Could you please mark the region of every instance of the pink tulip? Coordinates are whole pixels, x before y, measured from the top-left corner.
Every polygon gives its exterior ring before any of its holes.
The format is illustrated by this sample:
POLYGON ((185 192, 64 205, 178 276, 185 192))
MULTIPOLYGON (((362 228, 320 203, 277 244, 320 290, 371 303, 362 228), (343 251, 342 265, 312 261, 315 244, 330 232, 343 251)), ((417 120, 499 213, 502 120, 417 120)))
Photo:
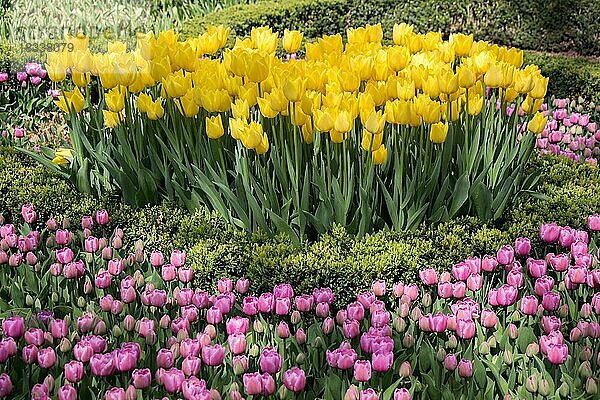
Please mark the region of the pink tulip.
POLYGON ((95 216, 96 222, 100 225, 107 225, 109 222, 109 216, 107 211, 105 210, 99 210, 101 211, 97 211, 95 216))
POLYGON ((498 321, 498 319, 496 315, 493 310, 489 309, 484 309, 481 313, 481 325, 488 329, 493 328, 497 325, 498 321))
POLYGON ((56 362, 56 353, 52 347, 47 347, 38 351, 37 362, 40 367, 46 369, 50 368, 54 366, 56 362))
POLYGON ((161 376, 161 379, 166 391, 169 393, 177 393, 181 391, 182 385, 185 379, 184 373, 176 368, 171 368, 163 373, 161 376))
POLYGON ((563 364, 566 362, 568 355, 568 348, 566 344, 549 344, 547 351, 548 360, 553 364, 557 365, 559 364, 563 364))
POLYGON ((163 254, 159 251, 153 251, 150 256, 150 264, 154 267, 159 267, 163 265, 165 261, 164 258, 163 254))
POLYGON ((25 331, 24 319, 18 315, 13 316, 9 317, 2 320, 2 331, 4 335, 17 339, 24 335, 25 331))
POLYGON ((77 395, 77 391, 74 387, 69 384, 68 384, 61 386, 58 390, 58 399, 61 400, 77 400, 78 396, 77 395))
POLYGON ((514 246, 516 254, 522 257, 528 256, 531 250, 531 243, 529 239, 528 238, 520 237, 515 240, 515 246, 514 246))
POLYGON ((296 393, 301 392, 305 389, 306 379, 305 372, 301 369, 297 367, 293 367, 285 371, 283 376, 283 380, 286 387, 289 390, 296 393))
POLYGON ((150 386, 151 380, 151 373, 150 369, 137 369, 132 372, 132 383, 136 389, 144 389, 150 386))
POLYGON ((13 389, 13 385, 11 380, 9 376, 5 373, 1 373, 3 374, 0 374, 0 397, 7 397, 11 394, 13 389))
POLYGON ((65 370, 64 375, 66 380, 72 383, 78 382, 83 379, 84 373, 84 366, 82 362, 73 360, 66 364, 65 363, 64 370, 65 370))
POLYGON ((545 260, 537 260, 532 258, 528 258, 527 261, 527 265, 530 275, 535 278, 539 278, 542 276, 546 274, 547 268, 547 264, 545 260))
POLYGON ((22 357, 23 361, 27 364, 32 364, 37 362, 38 351, 38 347, 35 345, 31 344, 31 345, 24 346, 22 350, 22 357))
POLYGON ((249 316, 253 316, 257 314, 259 310, 258 307, 258 298, 257 298, 253 296, 248 296, 243 299, 242 306, 242 310, 245 314, 249 316))
POLYGON ((245 294, 248 291, 250 284, 249 280, 245 278, 239 278, 236 282, 236 283, 235 287, 237 292, 241 294, 245 294))
POLYGON ((396 388, 393 395, 393 400, 411 400, 410 392, 405 388, 396 388))
POLYGON ((548 224, 541 224, 540 229, 540 237, 544 242, 549 243, 553 243, 557 241, 559 237, 560 233, 560 227, 554 223, 548 224))
POLYGON ((182 369, 183 373, 187 376, 193 376, 197 375, 200 371, 201 363, 201 359, 195 356, 188 356, 183 360, 182 365, 182 369))
POLYGON ((366 360, 357 360, 354 365, 354 377, 357 381, 361 382, 365 382, 371 379, 371 363, 366 360))
POLYGON ((559 318, 555 316, 543 316, 541 321, 543 329, 546 334, 548 334, 553 331, 560 331, 562 327, 562 324, 559 318))
POLYGON ((259 364, 262 372, 266 373, 273 374, 277 372, 281 369, 282 361, 282 357, 278 353, 276 349, 272 347, 266 347, 261 353, 259 360, 259 364))
POLYGON ((450 371, 454 371, 456 368, 458 364, 458 362, 457 358, 454 354, 450 353, 449 352, 444 359, 443 364, 444 368, 445 368, 450 371))
POLYGON ((508 265, 514 261, 514 250, 511 246, 507 245, 501 247, 498 251, 496 258, 499 264, 506 265, 508 265))
POLYGON ((170 259, 170 263, 176 267, 180 267, 184 265, 186 260, 186 253, 180 250, 174 250, 171 254, 170 259))
POLYGON ((433 285, 437 284, 438 280, 437 273, 435 269, 431 268, 427 268, 427 269, 419 271, 419 275, 421 280, 424 285, 433 285))
POLYGON ((378 396, 374 389, 370 388, 368 388, 360 391, 360 395, 359 400, 378 400, 378 396))
POLYGON ((461 359, 459 363, 458 364, 458 372, 460 377, 466 378, 471 377, 473 374, 473 368, 472 361, 470 360, 465 359, 461 359))
POLYGON ((206 365, 213 366, 217 366, 222 364, 224 359, 225 353, 225 348, 218 344, 213 345, 209 345, 202 348, 202 360, 206 365))
POLYGON ((476 327, 474 321, 469 319, 457 319, 456 326, 456 333, 459 338, 467 340, 474 338, 476 327))
POLYGON ((103 377, 109 376, 113 374, 115 370, 114 361, 114 357, 110 352, 105 354, 95 354, 91 356, 90 360, 90 368, 93 375, 103 377))
POLYGON ((548 292, 543 295, 542 301, 542 305, 545 310, 551 311, 555 311, 559 308, 560 304, 560 294, 555 292, 548 292))
POLYGON ((445 331, 447 326, 448 318, 448 316, 442 313, 437 313, 439 314, 431 315, 429 317, 429 328, 434 332, 440 333, 445 331))
POLYGON ((460 281, 466 281, 466 280, 471 273, 471 269, 469 265, 465 262, 461 262, 463 263, 455 264, 452 268, 452 274, 454 278, 460 281))
POLYGON ((377 280, 373 282, 371 286, 371 290, 376 296, 380 297, 385 295, 386 291, 386 282, 383 280, 377 280))
POLYGON ((379 351, 372 353, 372 368, 377 372, 385 372, 391 369, 392 365, 394 361, 394 355, 392 351, 377 350, 379 351))

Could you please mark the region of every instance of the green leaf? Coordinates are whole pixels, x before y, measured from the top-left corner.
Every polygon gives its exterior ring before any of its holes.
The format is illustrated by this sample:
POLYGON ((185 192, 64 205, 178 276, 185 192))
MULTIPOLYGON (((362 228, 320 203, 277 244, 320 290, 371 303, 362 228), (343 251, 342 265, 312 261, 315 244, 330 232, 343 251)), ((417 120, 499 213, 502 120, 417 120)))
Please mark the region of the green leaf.
POLYGON ((469 176, 467 174, 463 174, 456 182, 454 188, 449 215, 451 218, 455 216, 468 198, 470 186, 469 176))

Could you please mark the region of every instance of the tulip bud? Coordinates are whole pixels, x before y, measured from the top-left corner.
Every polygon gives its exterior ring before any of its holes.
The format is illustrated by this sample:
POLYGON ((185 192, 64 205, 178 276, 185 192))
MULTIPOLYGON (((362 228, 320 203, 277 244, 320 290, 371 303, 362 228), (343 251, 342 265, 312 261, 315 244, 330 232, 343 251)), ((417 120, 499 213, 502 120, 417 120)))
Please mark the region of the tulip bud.
POLYGON ((257 357, 260 351, 258 345, 254 344, 250 347, 249 351, 249 355, 253 357, 257 357))
POLYGON ((527 379, 525 383, 525 386, 528 391, 532 393, 536 393, 537 392, 538 384, 537 377, 534 375, 530 375, 527 379))
POLYGON ((29 294, 27 294, 26 297, 26 305, 30 307, 33 306, 34 302, 34 301, 33 297, 29 294))
POLYGON ((583 362, 582 362, 579 368, 579 373, 582 377, 587 378, 593 375, 593 373, 591 369, 591 365, 589 361, 585 361, 583 362))
POLYGON ((568 315, 569 307, 568 309, 568 304, 564 304, 560 306, 557 312, 557 313, 560 318, 564 318, 568 315))
POLYGON ((322 348, 324 344, 321 336, 317 336, 314 341, 314 347, 318 348, 322 348))
POLYGON ((163 329, 165 329, 169 328, 171 320, 169 316, 170 315, 164 315, 162 316, 159 322, 159 326, 163 329))
POLYGON ((125 400, 136 400, 137 398, 136 388, 132 385, 129 385, 125 393, 125 400))
POLYGON ((284 400, 287 396, 287 388, 284 386, 286 385, 281 385, 278 391, 279 398, 282 400, 284 400))
POLYGON ((593 356, 593 349, 588 346, 584 346, 580 354, 580 359, 583 361, 591 361, 593 356))
POLYGON ((440 348, 437 353, 437 359, 440 363, 441 362, 444 360, 446 356, 446 352, 444 348, 440 348))
POLYGON ((65 337, 64 339, 63 337, 60 343, 59 348, 62 353, 66 353, 70 351, 72 347, 71 343, 68 338, 65 337))
POLYGON ((166 345, 170 348, 173 344, 177 342, 177 338, 173 336, 172 336, 168 338, 166 345))
POLYGON ((94 328, 94 334, 99 335, 104 335, 106 332, 107 328, 105 322, 102 320, 100 320, 96 325, 94 328))
POLYGON ((55 381, 53 376, 51 375, 47 375, 43 382, 46 386, 47 387, 49 392, 52 392, 54 389, 55 381))
POLYGON ((117 249, 121 249, 123 245, 122 238, 118 236, 115 236, 112 241, 112 243, 111 243, 113 248, 119 250, 117 249))
POLYGON ((189 334, 187 330, 183 329, 182 329, 178 331, 177 336, 177 341, 180 342, 188 338, 189 338, 189 334))
POLYGON ((411 312, 411 319, 414 321, 418 321, 422 314, 422 313, 419 307, 415 307, 411 312))
POLYGON ((510 317, 511 322, 516 323, 514 322, 519 322, 521 318, 521 315, 520 311, 516 310, 512 313, 511 319, 510 317))
POLYGON ((296 325, 302 320, 300 312, 298 310, 294 310, 291 315, 290 319, 292 324, 295 325, 296 325))
POLYGON ((542 379, 539 381, 538 388, 538 393, 545 397, 546 395, 547 397, 550 392, 550 387, 549 383, 546 379, 542 379))
POLYGON ((486 355, 490 353, 490 348, 487 342, 485 342, 485 341, 481 343, 478 350, 479 350, 479 354, 484 355, 486 355))
POLYGON ((323 333, 327 335, 332 333, 334 328, 334 321, 332 318, 328 317, 323 321, 322 328, 323 333))
POLYGON ((306 358, 304 354, 302 352, 298 354, 296 358, 296 363, 302 365, 300 364, 304 364, 306 358))
POLYGON ((528 357, 532 357, 536 356, 539 352, 539 345, 536 343, 531 343, 527 346, 526 350, 526 354, 528 357))
POLYGON ((513 361, 513 357, 511 351, 508 349, 506 349, 503 354, 503 358, 504 362, 508 365, 511 365, 513 361))
POLYGON ((586 382, 586 393, 589 394, 596 394, 598 393, 598 389, 596 381, 591 377, 589 377, 586 382))
POLYGON ((306 334, 302 328, 300 328, 296 331, 295 338, 297 342, 297 343, 301 345, 305 343, 307 338, 306 334))
POLYGON ((422 297, 421 303, 422 303, 424 307, 428 307, 431 306, 432 302, 432 299, 430 293, 426 292, 422 297))
POLYGON ((87 278, 84 284, 84 293, 87 295, 89 295, 94 289, 92 284, 90 280, 88 279, 87 278))
POLYGON ((490 336, 487 341, 488 346, 489 344, 490 349, 495 349, 497 345, 497 342, 495 336, 490 336))
POLYGON ((411 348, 412 347, 414 343, 414 339, 412 335, 410 334, 406 334, 403 339, 403 346, 407 348, 411 348))
POLYGON ((410 377, 412 373, 412 369, 410 363, 407 361, 406 361, 401 364, 399 372, 400 377, 405 378, 406 378, 410 377))
POLYGON ((147 333, 145 338, 146 344, 150 345, 154 345, 155 344, 157 340, 157 336, 154 330, 152 330, 147 333))
POLYGON ((447 347, 451 349, 455 349, 458 345, 458 342, 456 336, 454 335, 450 335, 446 344, 446 348, 447 347))
POLYGON ((358 400, 359 398, 359 389, 353 383, 348 389, 345 394, 344 396, 344 400, 358 400))
POLYGON ((58 296, 59 295, 55 292, 53 292, 51 298, 54 303, 57 303, 59 299, 58 296))
POLYGON ((54 248, 56 245, 56 240, 54 236, 49 236, 46 240, 46 246, 49 248, 54 248))
POLYGON ((112 331, 112 335, 116 337, 120 337, 122 333, 122 332, 121 328, 117 325, 114 325, 111 331, 112 331))
POLYGON ((256 319, 253 323, 253 327, 254 331, 258 333, 262 333, 264 330, 264 328, 260 320, 256 319))
POLYGON ((510 339, 515 340, 518 336, 518 329, 515 324, 512 324, 512 323, 508 325, 507 330, 508 335, 510 339))
POLYGON ((592 312, 592 309, 590 304, 588 303, 586 303, 582 305, 580 312, 580 316, 583 318, 589 318, 592 312))
POLYGON ((402 333, 406 328, 406 323, 403 317, 396 317, 394 320, 394 328, 397 332, 402 333))
POLYGON ((80 296, 77 300, 77 304, 79 308, 83 308, 85 307, 87 303, 85 299, 84 298, 80 296))
POLYGON ((112 247, 108 247, 108 246, 102 249, 102 259, 105 260, 110 260, 113 258, 113 254, 112 247))
POLYGON ((129 314, 125 316, 123 323, 124 329, 129 332, 133 331, 135 328, 136 322, 133 316, 129 314))
POLYGON ((216 336, 216 329, 214 325, 210 324, 205 327, 204 332, 205 333, 212 339, 214 339, 216 336))
POLYGON ((570 389, 568 384, 565 382, 563 382, 561 386, 560 386, 558 390, 561 397, 568 398, 570 393, 570 389))

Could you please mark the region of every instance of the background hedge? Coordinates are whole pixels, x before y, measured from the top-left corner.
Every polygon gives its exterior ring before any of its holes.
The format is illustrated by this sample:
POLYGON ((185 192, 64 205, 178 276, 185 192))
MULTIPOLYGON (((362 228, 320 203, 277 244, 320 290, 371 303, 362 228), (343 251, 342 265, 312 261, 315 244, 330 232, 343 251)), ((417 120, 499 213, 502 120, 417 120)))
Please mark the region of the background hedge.
POLYGON ((391 283, 400 280, 409 281, 415 278, 417 270, 425 266, 447 268, 469 256, 494 253, 500 245, 512 242, 517 236, 528 235, 536 241, 540 222, 554 221, 578 228, 585 227, 587 214, 600 213, 600 174, 598 169, 585 164, 575 164, 571 160, 549 156, 533 160, 531 168, 541 168, 542 176, 539 192, 546 198, 524 197, 508 210, 499 227, 486 226, 475 218, 462 218, 435 226, 423 226, 415 231, 391 232, 383 231, 358 239, 338 227, 315 242, 296 247, 284 236, 270 238, 258 233, 251 235, 232 229, 217 214, 202 210, 193 214, 168 204, 135 209, 110 199, 97 200, 77 192, 65 181, 9 148, 0 148, 0 212, 10 221, 18 217, 22 203, 33 202, 42 222, 49 217, 70 219, 72 224, 78 224, 82 215, 90 215, 101 207, 109 210, 112 227, 121 226, 130 245, 137 239, 144 240, 146 249, 161 249, 166 252, 179 247, 188 251, 188 260, 195 270, 198 284, 202 287, 212 287, 219 276, 246 276, 252 280, 254 291, 268 290, 276 283, 290 282, 301 292, 317 287, 329 286, 337 292, 342 303, 349 300, 359 291, 368 288, 374 279, 384 279, 391 283))
MULTIPOLYGON (((390 41, 394 23, 409 22, 415 25, 418 31, 440 30, 446 37, 451 33, 459 31, 473 33, 476 38, 525 49, 547 52, 565 52, 600 56, 600 0, 566 1, 549 0, 532 2, 508 0, 371 0, 367 1, 351 0, 265 0, 253 4, 232 6, 203 16, 190 19, 183 24, 183 36, 193 36, 199 34, 209 25, 223 24, 232 28, 232 35, 247 36, 253 27, 267 25, 280 32, 286 29, 300 29, 309 41, 326 34, 344 33, 347 28, 359 26, 369 23, 382 23, 386 40, 390 41)), ((550 76, 549 94, 559 97, 582 97, 596 103, 600 102, 600 63, 594 59, 556 55, 544 55, 529 50, 526 54, 526 62, 538 64, 546 76, 550 76)))

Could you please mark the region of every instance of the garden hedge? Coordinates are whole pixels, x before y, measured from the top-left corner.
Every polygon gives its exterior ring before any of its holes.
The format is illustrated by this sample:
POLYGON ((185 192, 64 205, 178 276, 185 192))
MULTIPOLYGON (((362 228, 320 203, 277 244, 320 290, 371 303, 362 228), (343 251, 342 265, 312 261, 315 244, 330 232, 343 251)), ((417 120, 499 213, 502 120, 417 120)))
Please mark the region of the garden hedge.
MULTIPOLYGON (((536 2, 519 2, 507 0, 484 1, 480 0, 412 0, 406 1, 378 0, 365 1, 351 0, 297 0, 279 1, 268 0, 250 4, 233 6, 184 22, 182 35, 187 36, 200 34, 207 25, 223 24, 232 28, 232 35, 246 36, 253 27, 267 25, 278 31, 286 29, 298 29, 304 32, 306 40, 312 40, 322 35, 343 32, 349 27, 380 22, 383 26, 385 38, 390 41, 394 24, 403 21, 413 23, 419 31, 440 30, 446 35, 456 31, 475 33, 476 38, 526 49, 549 52, 566 51, 587 55, 600 55, 600 13, 594 10, 600 9, 600 0, 536 2)), ((580 96, 597 104, 600 100, 600 62, 588 58, 541 54, 527 50, 525 62, 538 64, 545 75, 550 77, 548 93, 557 97, 580 96)))
POLYGON ((101 208, 109 209, 112 227, 120 226, 124 229, 128 243, 141 238, 148 250, 158 248, 164 251, 180 248, 187 250, 189 263, 195 270, 199 285, 203 287, 213 286, 217 276, 249 276, 255 290, 268 290, 274 283, 289 282, 302 291, 318 286, 331 286, 345 302, 359 290, 368 288, 373 279, 380 278, 391 282, 398 279, 409 281, 420 267, 447 268, 466 257, 494 252, 502 244, 524 234, 536 239, 540 221, 553 221, 579 228, 585 227, 587 214, 600 213, 600 192, 594 189, 600 185, 599 170, 586 164, 575 164, 571 160, 547 156, 533 161, 531 167, 541 169, 540 193, 547 197, 543 200, 529 196, 521 198, 506 213, 505 219, 499 227, 484 226, 477 218, 462 218, 434 226, 423 226, 415 231, 391 232, 383 231, 357 239, 338 227, 315 242, 296 247, 284 236, 270 238, 258 233, 250 235, 227 226, 217 214, 202 210, 193 214, 168 204, 135 209, 120 203, 115 199, 98 200, 75 191, 70 185, 39 165, 8 148, 0 148, 0 212, 10 221, 19 215, 21 203, 33 202, 42 221, 49 217, 68 218, 73 223, 101 208))
POLYGON ((190 35, 198 34, 209 24, 226 24, 237 34, 247 34, 252 27, 266 24, 279 31, 295 28, 302 29, 306 37, 313 38, 325 34, 344 32, 347 27, 360 26, 369 23, 382 23, 386 38, 391 38, 393 24, 404 21, 411 23, 421 32, 433 30, 440 31, 445 35, 458 31, 473 33, 478 38, 501 44, 527 49, 551 52, 573 51, 583 55, 600 55, 600 15, 597 11, 600 7, 600 0, 530 1, 496 0, 368 0, 288 0, 284 1, 268 0, 246 5, 237 5, 189 20, 184 25, 184 33, 190 35))

